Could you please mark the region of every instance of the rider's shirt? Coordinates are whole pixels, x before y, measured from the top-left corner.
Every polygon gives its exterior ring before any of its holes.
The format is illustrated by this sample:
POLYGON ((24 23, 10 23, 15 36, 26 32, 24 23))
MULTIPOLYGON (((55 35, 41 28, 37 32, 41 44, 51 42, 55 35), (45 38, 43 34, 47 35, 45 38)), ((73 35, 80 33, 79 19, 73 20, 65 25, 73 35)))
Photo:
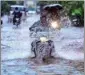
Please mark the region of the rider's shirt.
POLYGON ((20 18, 22 15, 23 14, 19 11, 14 11, 13 13, 14 17, 16 17, 20 18))

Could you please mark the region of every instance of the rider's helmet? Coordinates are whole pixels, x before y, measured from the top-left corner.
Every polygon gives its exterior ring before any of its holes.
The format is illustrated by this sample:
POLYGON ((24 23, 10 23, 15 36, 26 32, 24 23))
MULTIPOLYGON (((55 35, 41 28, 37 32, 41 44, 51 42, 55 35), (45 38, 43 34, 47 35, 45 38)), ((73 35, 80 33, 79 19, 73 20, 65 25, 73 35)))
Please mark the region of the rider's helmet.
POLYGON ((18 10, 18 7, 16 7, 15 10, 18 10))
POLYGON ((18 7, 15 7, 15 10, 13 11, 18 12, 20 11, 18 7))

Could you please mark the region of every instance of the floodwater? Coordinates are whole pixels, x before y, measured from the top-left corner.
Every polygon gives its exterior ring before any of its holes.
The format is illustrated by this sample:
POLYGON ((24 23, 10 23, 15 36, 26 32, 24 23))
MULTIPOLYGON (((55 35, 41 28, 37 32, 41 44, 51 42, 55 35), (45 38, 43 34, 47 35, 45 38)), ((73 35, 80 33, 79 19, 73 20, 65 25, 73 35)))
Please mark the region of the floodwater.
POLYGON ((51 39, 54 41, 55 49, 55 53, 52 54, 57 58, 52 60, 54 61, 49 64, 41 64, 39 65, 34 62, 35 61, 30 60, 31 55, 32 57, 31 50, 31 46, 30 46, 32 39, 29 35, 29 27, 32 26, 33 23, 39 20, 39 15, 37 15, 35 14, 28 17, 27 20, 22 22, 19 28, 15 28, 17 27, 11 24, 12 23, 7 23, 7 16, 5 16, 2 18, 4 21, 4 23, 1 29, 1 58, 2 70, 2 75, 84 75, 84 57, 83 43, 84 41, 84 28, 68 27, 70 28, 62 28, 56 35, 55 33, 55 38, 51 39))

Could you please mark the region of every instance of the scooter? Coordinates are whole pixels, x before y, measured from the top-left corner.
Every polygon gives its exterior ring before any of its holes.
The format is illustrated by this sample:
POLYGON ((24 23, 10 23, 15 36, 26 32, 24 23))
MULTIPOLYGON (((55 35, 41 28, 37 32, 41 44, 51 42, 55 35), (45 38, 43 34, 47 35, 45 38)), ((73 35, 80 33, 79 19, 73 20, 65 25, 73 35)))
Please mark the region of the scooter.
POLYGON ((83 20, 80 15, 75 15, 73 16, 72 17, 72 22, 73 26, 77 26, 75 27, 82 26, 83 25, 82 20, 83 20))
POLYGON ((18 27, 20 23, 20 18, 16 17, 15 19, 15 23, 14 24, 18 27))
POLYGON ((20 19, 19 18, 15 18, 16 22, 15 23, 16 26, 18 27, 20 23, 20 19))

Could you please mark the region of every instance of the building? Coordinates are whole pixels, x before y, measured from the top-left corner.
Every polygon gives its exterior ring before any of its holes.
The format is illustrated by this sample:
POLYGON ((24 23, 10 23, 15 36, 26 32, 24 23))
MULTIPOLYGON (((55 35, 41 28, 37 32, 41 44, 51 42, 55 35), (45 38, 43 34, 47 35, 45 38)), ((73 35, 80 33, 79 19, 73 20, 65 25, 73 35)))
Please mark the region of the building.
POLYGON ((25 6, 29 8, 34 8, 36 11, 36 7, 37 1, 35 0, 24 0, 24 6, 25 6))

